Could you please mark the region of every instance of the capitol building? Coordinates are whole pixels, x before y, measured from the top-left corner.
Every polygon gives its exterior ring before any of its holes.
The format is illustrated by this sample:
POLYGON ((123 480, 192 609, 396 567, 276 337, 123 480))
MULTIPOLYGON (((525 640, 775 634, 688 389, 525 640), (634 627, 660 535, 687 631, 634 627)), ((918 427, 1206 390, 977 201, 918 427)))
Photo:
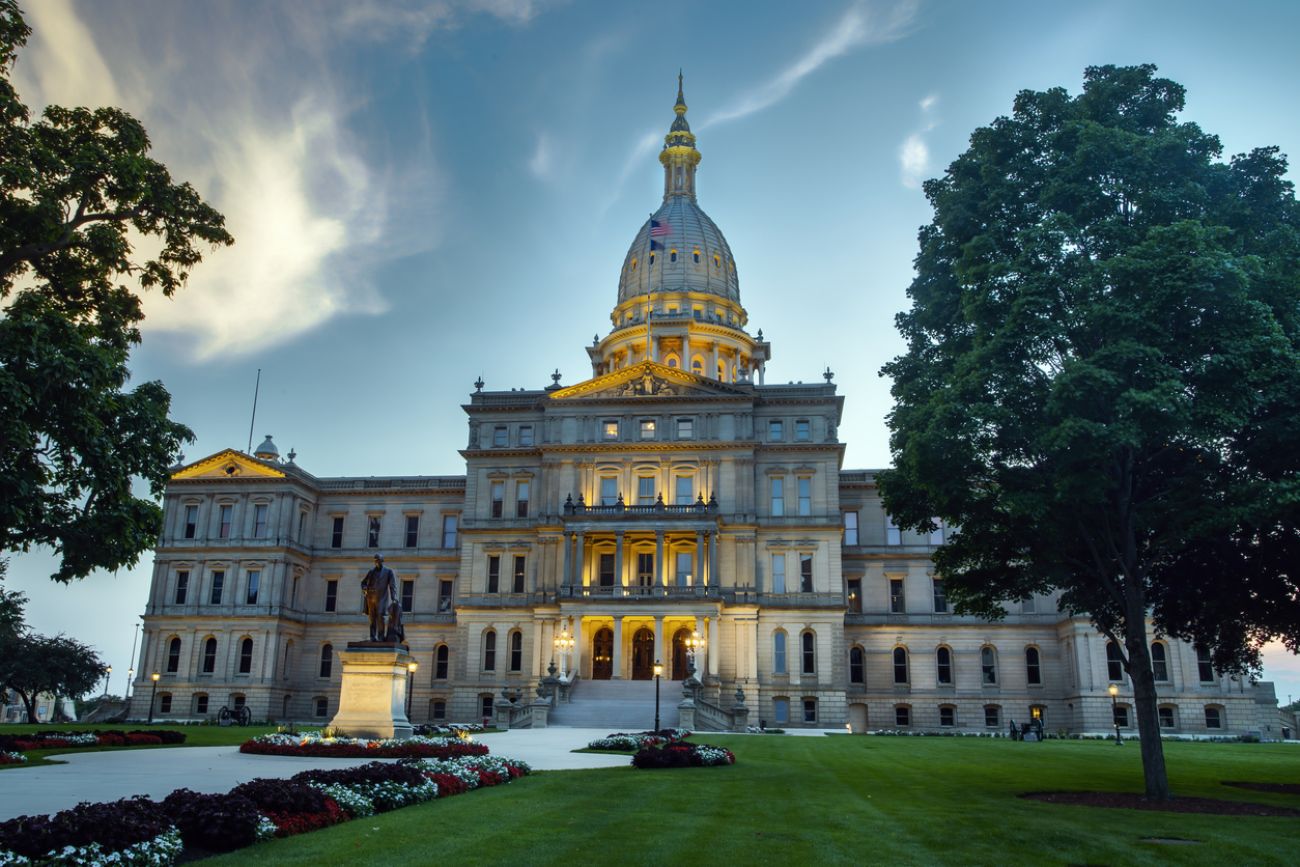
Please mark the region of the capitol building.
MULTIPOLYGON (((950 528, 919 534, 896 527, 882 507, 872 469, 845 469, 839 430, 844 398, 829 371, 809 385, 765 382, 774 347, 751 330, 728 240, 698 203, 700 157, 680 86, 673 120, 659 156, 664 178, 663 204, 636 232, 620 268, 608 332, 585 348, 592 374, 581 383, 530 390, 475 391, 468 397, 463 476, 320 477, 280 454, 269 436, 251 455, 230 449, 173 469, 146 611, 130 717, 177 720, 211 719, 223 708, 249 708, 254 719, 326 725, 339 708, 342 649, 367 635, 360 582, 378 552, 398 577, 406 640, 416 664, 408 684, 411 722, 481 721, 645 729, 652 724, 656 663, 662 664, 663 722, 673 724, 684 701, 698 729, 736 724, 835 729, 994 732, 1037 718, 1050 733, 1137 732, 1131 691, 1116 655, 1087 619, 1061 613, 1054 595, 1026 597, 995 622, 954 614, 931 560, 950 528), (548 715, 531 713, 540 696, 551 702, 548 715)), ((1157 637, 1152 646, 1161 725, 1170 735, 1280 734, 1272 687, 1218 675, 1197 647, 1157 637)))

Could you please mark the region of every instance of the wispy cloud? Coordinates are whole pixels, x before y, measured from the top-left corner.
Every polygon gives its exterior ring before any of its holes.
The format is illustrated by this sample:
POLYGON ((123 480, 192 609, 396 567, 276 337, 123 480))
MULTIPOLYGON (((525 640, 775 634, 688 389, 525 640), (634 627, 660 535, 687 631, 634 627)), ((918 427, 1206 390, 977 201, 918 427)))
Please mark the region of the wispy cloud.
POLYGON ((878 4, 859 2, 850 6, 835 24, 805 53, 770 79, 744 92, 730 104, 705 119, 700 125, 700 129, 740 119, 769 108, 786 97, 806 78, 830 61, 860 47, 896 41, 909 33, 916 16, 918 4, 915 0, 904 0, 888 7, 880 8, 878 4))
POLYGON ((562 0, 336 0, 338 30, 367 38, 381 41, 396 40, 404 42, 414 50, 418 50, 435 31, 457 28, 468 18, 478 14, 486 14, 511 25, 526 25, 547 6, 554 5, 562 0))
POLYGON ((544 132, 538 135, 533 153, 528 162, 528 169, 538 180, 545 180, 550 176, 554 166, 555 154, 550 135, 544 132))
POLYGON ((899 149, 901 181, 905 187, 915 189, 919 188, 930 167, 930 151, 925 136, 936 127, 938 123, 935 108, 938 102, 938 95, 932 94, 922 99, 918 104, 923 120, 923 126, 907 136, 899 149))

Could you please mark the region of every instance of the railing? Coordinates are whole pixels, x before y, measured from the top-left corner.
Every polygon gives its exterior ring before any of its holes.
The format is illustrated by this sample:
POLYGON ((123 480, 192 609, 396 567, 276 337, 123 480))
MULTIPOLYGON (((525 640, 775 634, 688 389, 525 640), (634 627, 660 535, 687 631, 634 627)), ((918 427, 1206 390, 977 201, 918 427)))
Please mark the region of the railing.
POLYGON ((695 705, 695 727, 702 730, 717 731, 732 731, 734 724, 734 715, 704 699, 698 697, 694 699, 695 705))
POLYGON ((646 505, 627 505, 620 494, 615 504, 587 505, 581 493, 575 503, 570 495, 563 506, 563 513, 566 517, 589 518, 652 518, 661 519, 670 518, 685 519, 715 517, 719 511, 719 506, 713 495, 706 503, 701 494, 693 504, 664 504, 661 493, 654 504, 646 505))
POLYGON ((736 591, 731 589, 724 589, 710 585, 676 586, 565 586, 561 587, 556 595, 560 599, 612 599, 616 598, 635 599, 678 599, 707 598, 714 599, 735 597, 736 591))

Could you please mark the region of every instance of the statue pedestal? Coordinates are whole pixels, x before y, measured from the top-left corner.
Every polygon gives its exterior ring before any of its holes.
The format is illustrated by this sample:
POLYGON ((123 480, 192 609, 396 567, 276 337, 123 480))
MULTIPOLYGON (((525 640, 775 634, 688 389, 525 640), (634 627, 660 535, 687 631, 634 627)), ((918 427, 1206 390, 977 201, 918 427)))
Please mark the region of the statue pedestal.
POLYGON ((342 678, 339 708, 329 726, 350 737, 399 738, 411 737, 413 730, 405 712, 409 675, 408 664, 414 660, 405 645, 385 644, 374 642, 352 642, 338 654, 342 661, 342 678))

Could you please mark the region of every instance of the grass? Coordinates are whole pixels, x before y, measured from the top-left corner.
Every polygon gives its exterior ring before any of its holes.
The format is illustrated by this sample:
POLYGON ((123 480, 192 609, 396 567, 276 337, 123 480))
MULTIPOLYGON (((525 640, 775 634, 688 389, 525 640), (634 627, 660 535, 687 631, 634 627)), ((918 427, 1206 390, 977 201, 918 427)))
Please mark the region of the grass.
MULTIPOLYGON (((254 736, 276 731, 276 726, 223 727, 219 726, 170 725, 163 723, 151 725, 141 724, 94 724, 71 723, 67 724, 24 724, 0 725, 0 735, 14 735, 38 732, 45 733, 91 731, 148 731, 152 729, 182 730, 187 736, 184 744, 171 746, 190 747, 229 746, 237 745, 254 736)), ((18 765, 0 765, 0 772, 35 766, 65 763, 58 760, 49 760, 50 755, 111 750, 155 749, 168 748, 168 745, 146 745, 142 746, 58 748, 25 752, 29 762, 18 765)))
MULTIPOLYGON (((630 768, 545 772, 514 783, 270 843, 205 862, 213 864, 389 865, 395 863, 450 863, 575 864, 602 853, 622 864, 699 864, 715 862, 923 865, 1166 864, 1294 864, 1300 824, 1295 818, 1243 818, 1059 806, 1018 799, 1020 792, 1046 790, 1141 791, 1139 751, 1102 742, 1017 743, 1004 740, 870 737, 731 737, 709 734, 706 741, 731 748, 738 758, 734 767, 647 771, 630 768), (1170 846, 1141 842, 1148 837, 1193 839, 1201 845, 1170 846)), ((1300 807, 1300 798, 1222 787, 1223 779, 1281 782, 1300 781, 1300 748, 1277 745, 1166 743, 1172 788, 1177 794, 1300 807)))

